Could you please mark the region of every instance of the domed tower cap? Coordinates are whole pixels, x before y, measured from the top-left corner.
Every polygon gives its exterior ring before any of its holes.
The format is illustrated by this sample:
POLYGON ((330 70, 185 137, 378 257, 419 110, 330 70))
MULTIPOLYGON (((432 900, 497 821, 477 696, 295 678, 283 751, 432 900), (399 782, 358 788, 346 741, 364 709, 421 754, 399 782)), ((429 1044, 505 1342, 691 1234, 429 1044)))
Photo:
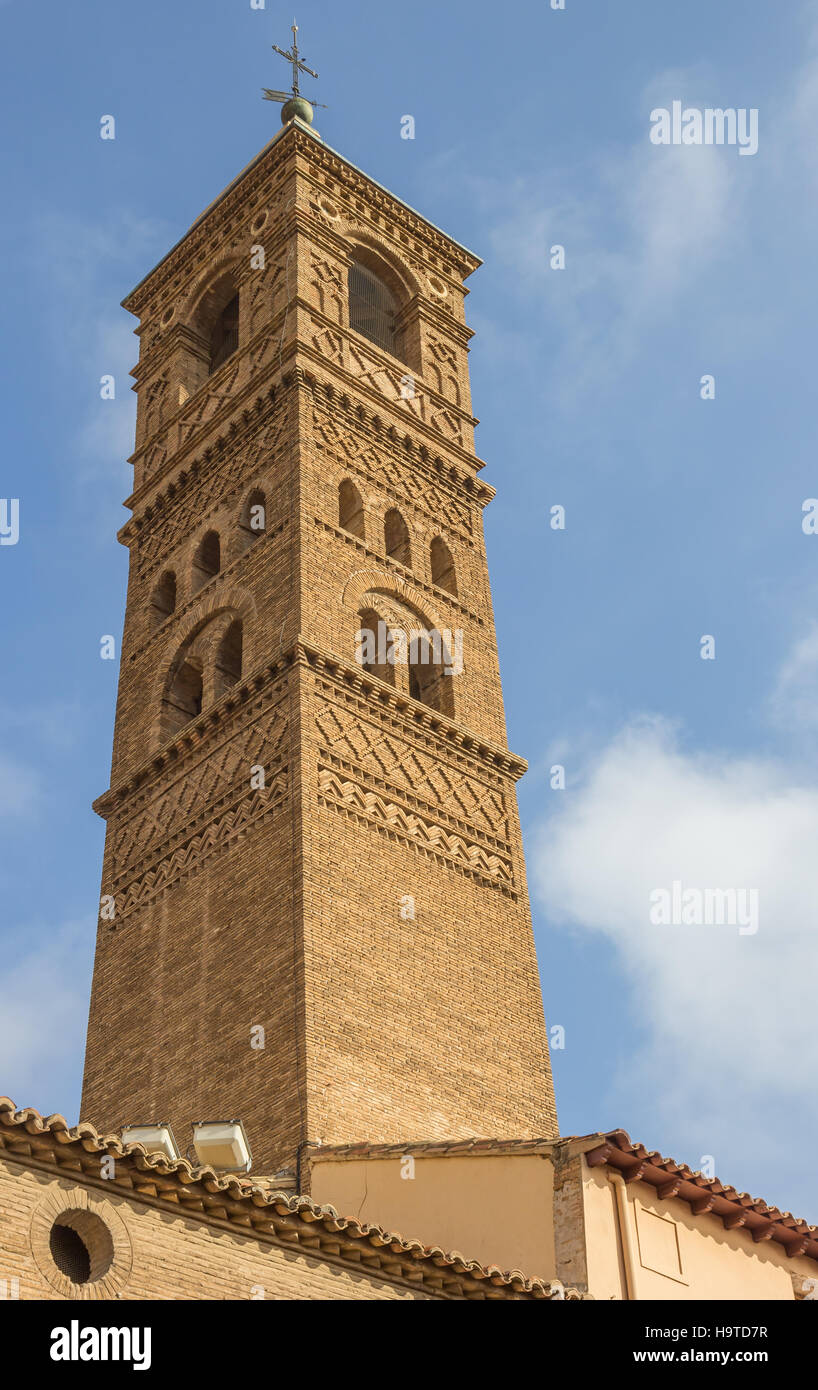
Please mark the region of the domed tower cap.
POLYGON ((307 99, 299 95, 292 97, 283 104, 281 115, 282 125, 286 125, 292 120, 296 118, 308 125, 312 125, 314 118, 314 112, 313 107, 307 99))

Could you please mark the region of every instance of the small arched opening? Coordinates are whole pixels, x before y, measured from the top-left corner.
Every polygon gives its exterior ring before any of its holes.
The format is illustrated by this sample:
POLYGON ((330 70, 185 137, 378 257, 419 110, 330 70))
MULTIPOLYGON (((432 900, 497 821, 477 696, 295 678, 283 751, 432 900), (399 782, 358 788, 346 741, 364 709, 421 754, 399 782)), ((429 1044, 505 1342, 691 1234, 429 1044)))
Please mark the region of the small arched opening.
POLYGON ((401 355, 397 324, 399 306, 396 295, 384 278, 368 265, 357 259, 349 268, 348 279, 349 327, 359 333, 384 350, 397 357, 401 355))
POLYGON ((384 538, 386 555, 407 568, 411 568, 411 547, 408 527, 401 513, 396 509, 390 509, 386 514, 384 522, 384 538))
POLYGON ((183 727, 202 712, 203 692, 203 672, 201 660, 192 655, 182 654, 172 670, 163 704, 162 719, 162 730, 164 738, 171 738, 183 727))
POLYGON ((356 660, 361 667, 370 674, 394 687, 396 683, 395 661, 389 659, 391 645, 388 625, 374 609, 364 607, 358 615, 358 626, 355 636, 355 650, 356 660))
POLYGON ((351 534, 361 539, 365 539, 365 527, 363 501, 360 493, 355 485, 349 480, 345 480, 340 483, 338 494, 339 526, 351 534))
POLYGON ((457 597, 457 586, 454 562, 450 551, 444 540, 438 536, 432 540, 430 549, 431 571, 432 583, 457 597))
POLYGON ((409 645, 409 689, 410 697, 445 715, 450 718, 454 718, 454 703, 453 678, 446 660, 447 655, 440 634, 435 631, 413 637, 409 645))
POLYGON ((216 372, 239 347, 239 296, 237 291, 216 316, 211 330, 209 343, 210 349, 210 373, 216 372))
POLYGON ((236 619, 231 622, 216 650, 214 676, 214 697, 216 700, 241 679, 242 669, 242 622, 236 619))
POLYGON ((219 573, 221 561, 220 546, 220 539, 217 531, 209 531, 203 538, 198 547, 194 556, 191 589, 194 594, 200 590, 210 579, 219 573))
POLYGON ((176 576, 173 571, 168 570, 163 573, 155 587, 151 599, 151 607, 155 627, 159 625, 175 611, 177 599, 177 587, 176 576))
POLYGON ((266 530, 266 498, 264 492, 260 489, 254 489, 247 498, 241 512, 239 523, 239 541, 241 550, 247 550, 266 530))

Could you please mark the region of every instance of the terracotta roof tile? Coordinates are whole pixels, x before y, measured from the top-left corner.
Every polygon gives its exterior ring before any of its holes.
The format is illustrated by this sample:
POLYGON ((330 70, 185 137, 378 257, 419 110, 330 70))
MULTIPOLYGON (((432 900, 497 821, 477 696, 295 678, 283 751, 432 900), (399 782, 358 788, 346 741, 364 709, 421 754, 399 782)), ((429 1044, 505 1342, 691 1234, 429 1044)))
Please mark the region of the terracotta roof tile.
POLYGON ((818 1228, 779 1209, 721 1182, 717 1177, 709 1178, 703 1174, 632 1141, 626 1131, 619 1129, 598 1136, 599 1141, 585 1152, 586 1160, 591 1167, 604 1164, 621 1172, 626 1181, 638 1180, 650 1184, 662 1193, 662 1188, 673 1189, 667 1193, 686 1202, 695 1211, 697 1203, 708 1202, 707 1212, 722 1219, 728 1229, 745 1229, 755 1241, 771 1238, 784 1246, 789 1256, 805 1255, 818 1261, 818 1228))
MULTIPOLYGON (((166 1180, 182 1199, 196 1187, 205 1211, 209 1196, 218 1196, 223 1219, 250 1219, 279 1229, 326 1238, 327 1245, 335 1252, 339 1240, 365 1244, 404 1264, 404 1276, 427 1285, 433 1295, 443 1290, 468 1299, 514 1297, 548 1301, 579 1300, 583 1295, 559 1283, 529 1278, 521 1271, 483 1265, 454 1251, 447 1251, 341 1215, 331 1205, 320 1206, 306 1196, 269 1189, 270 1178, 218 1174, 209 1165, 195 1166, 184 1158, 172 1160, 159 1151, 148 1152, 141 1143, 124 1144, 117 1134, 101 1134, 87 1121, 71 1127, 60 1114, 43 1117, 35 1108, 17 1109, 13 1101, 0 1096, 0 1152, 4 1147, 11 1157, 21 1158, 20 1141, 27 1150, 24 1135, 31 1136, 34 1151, 50 1148, 58 1160, 62 1149, 72 1148, 88 1155, 107 1153, 124 1160, 137 1178, 166 1180), (239 1213, 224 1205, 225 1199, 247 1205, 239 1213)), ((163 1194, 161 1185, 149 1195, 161 1202, 163 1194)))

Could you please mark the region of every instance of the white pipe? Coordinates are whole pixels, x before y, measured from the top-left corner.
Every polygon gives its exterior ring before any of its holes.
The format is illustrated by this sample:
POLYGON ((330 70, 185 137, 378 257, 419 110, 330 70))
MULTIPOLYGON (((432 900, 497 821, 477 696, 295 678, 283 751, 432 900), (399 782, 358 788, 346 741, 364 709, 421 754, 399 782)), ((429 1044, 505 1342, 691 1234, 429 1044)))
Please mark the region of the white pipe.
POLYGON ((625 1182, 620 1172, 608 1172, 608 1177, 614 1188, 620 1238, 622 1250, 626 1284, 626 1299, 636 1301, 638 1298, 636 1284, 636 1250, 629 1216, 625 1182))

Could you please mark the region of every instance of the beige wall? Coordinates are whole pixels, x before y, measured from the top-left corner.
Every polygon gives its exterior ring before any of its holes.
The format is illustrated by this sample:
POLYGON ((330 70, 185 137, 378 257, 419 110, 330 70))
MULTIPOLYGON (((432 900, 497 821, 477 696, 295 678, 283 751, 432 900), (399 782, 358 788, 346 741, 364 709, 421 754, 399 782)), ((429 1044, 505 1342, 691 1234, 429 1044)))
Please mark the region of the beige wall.
MULTIPOLYGON (((414 1178, 401 1178, 401 1158, 317 1159, 311 1169, 312 1196, 317 1202, 333 1204, 339 1212, 506 1269, 519 1268, 529 1277, 556 1278, 602 1301, 628 1297, 614 1189, 605 1168, 590 1169, 579 1151, 560 1157, 557 1173, 549 1155, 415 1157, 414 1178)), ((816 1263, 803 1257, 791 1259, 777 1242, 755 1243, 745 1230, 727 1231, 719 1218, 706 1214, 696 1217, 681 1200, 660 1201, 651 1185, 636 1182, 624 1190, 634 1253, 636 1297, 640 1300, 793 1300, 793 1277, 818 1278, 816 1263)))
POLYGON ((100 1299, 241 1300, 264 1297, 273 1300, 365 1300, 426 1298, 424 1293, 327 1260, 312 1258, 296 1250, 239 1234, 121 1197, 108 1197, 102 1190, 0 1161, 0 1281, 19 1280, 20 1300, 100 1299), (89 1210, 103 1220, 113 1236, 114 1259, 107 1276, 95 1284, 71 1285, 56 1267, 49 1253, 49 1233, 55 1217, 67 1208, 89 1210))
MULTIPOLYGON (((687 1204, 677 1199, 660 1201, 651 1185, 636 1182, 625 1188, 626 1212, 632 1235, 635 1258, 635 1290, 638 1300, 711 1300, 732 1299, 793 1300, 792 1274, 815 1279, 818 1269, 814 1261, 801 1257, 789 1258, 781 1245, 771 1240, 756 1244, 745 1230, 727 1231, 719 1218, 706 1214, 696 1217, 687 1204)), ((589 1169, 583 1159, 583 1172, 589 1292, 598 1300, 619 1299, 627 1296, 614 1190, 604 1168, 589 1169)))
POLYGON ((520 1269, 529 1277, 556 1278, 552 1211, 553 1193, 553 1169, 549 1160, 539 1155, 415 1157, 414 1178, 401 1178, 401 1158, 314 1161, 311 1168, 311 1194, 318 1203, 330 1203, 341 1213, 461 1254, 470 1259, 500 1266, 503 1270, 520 1269))

